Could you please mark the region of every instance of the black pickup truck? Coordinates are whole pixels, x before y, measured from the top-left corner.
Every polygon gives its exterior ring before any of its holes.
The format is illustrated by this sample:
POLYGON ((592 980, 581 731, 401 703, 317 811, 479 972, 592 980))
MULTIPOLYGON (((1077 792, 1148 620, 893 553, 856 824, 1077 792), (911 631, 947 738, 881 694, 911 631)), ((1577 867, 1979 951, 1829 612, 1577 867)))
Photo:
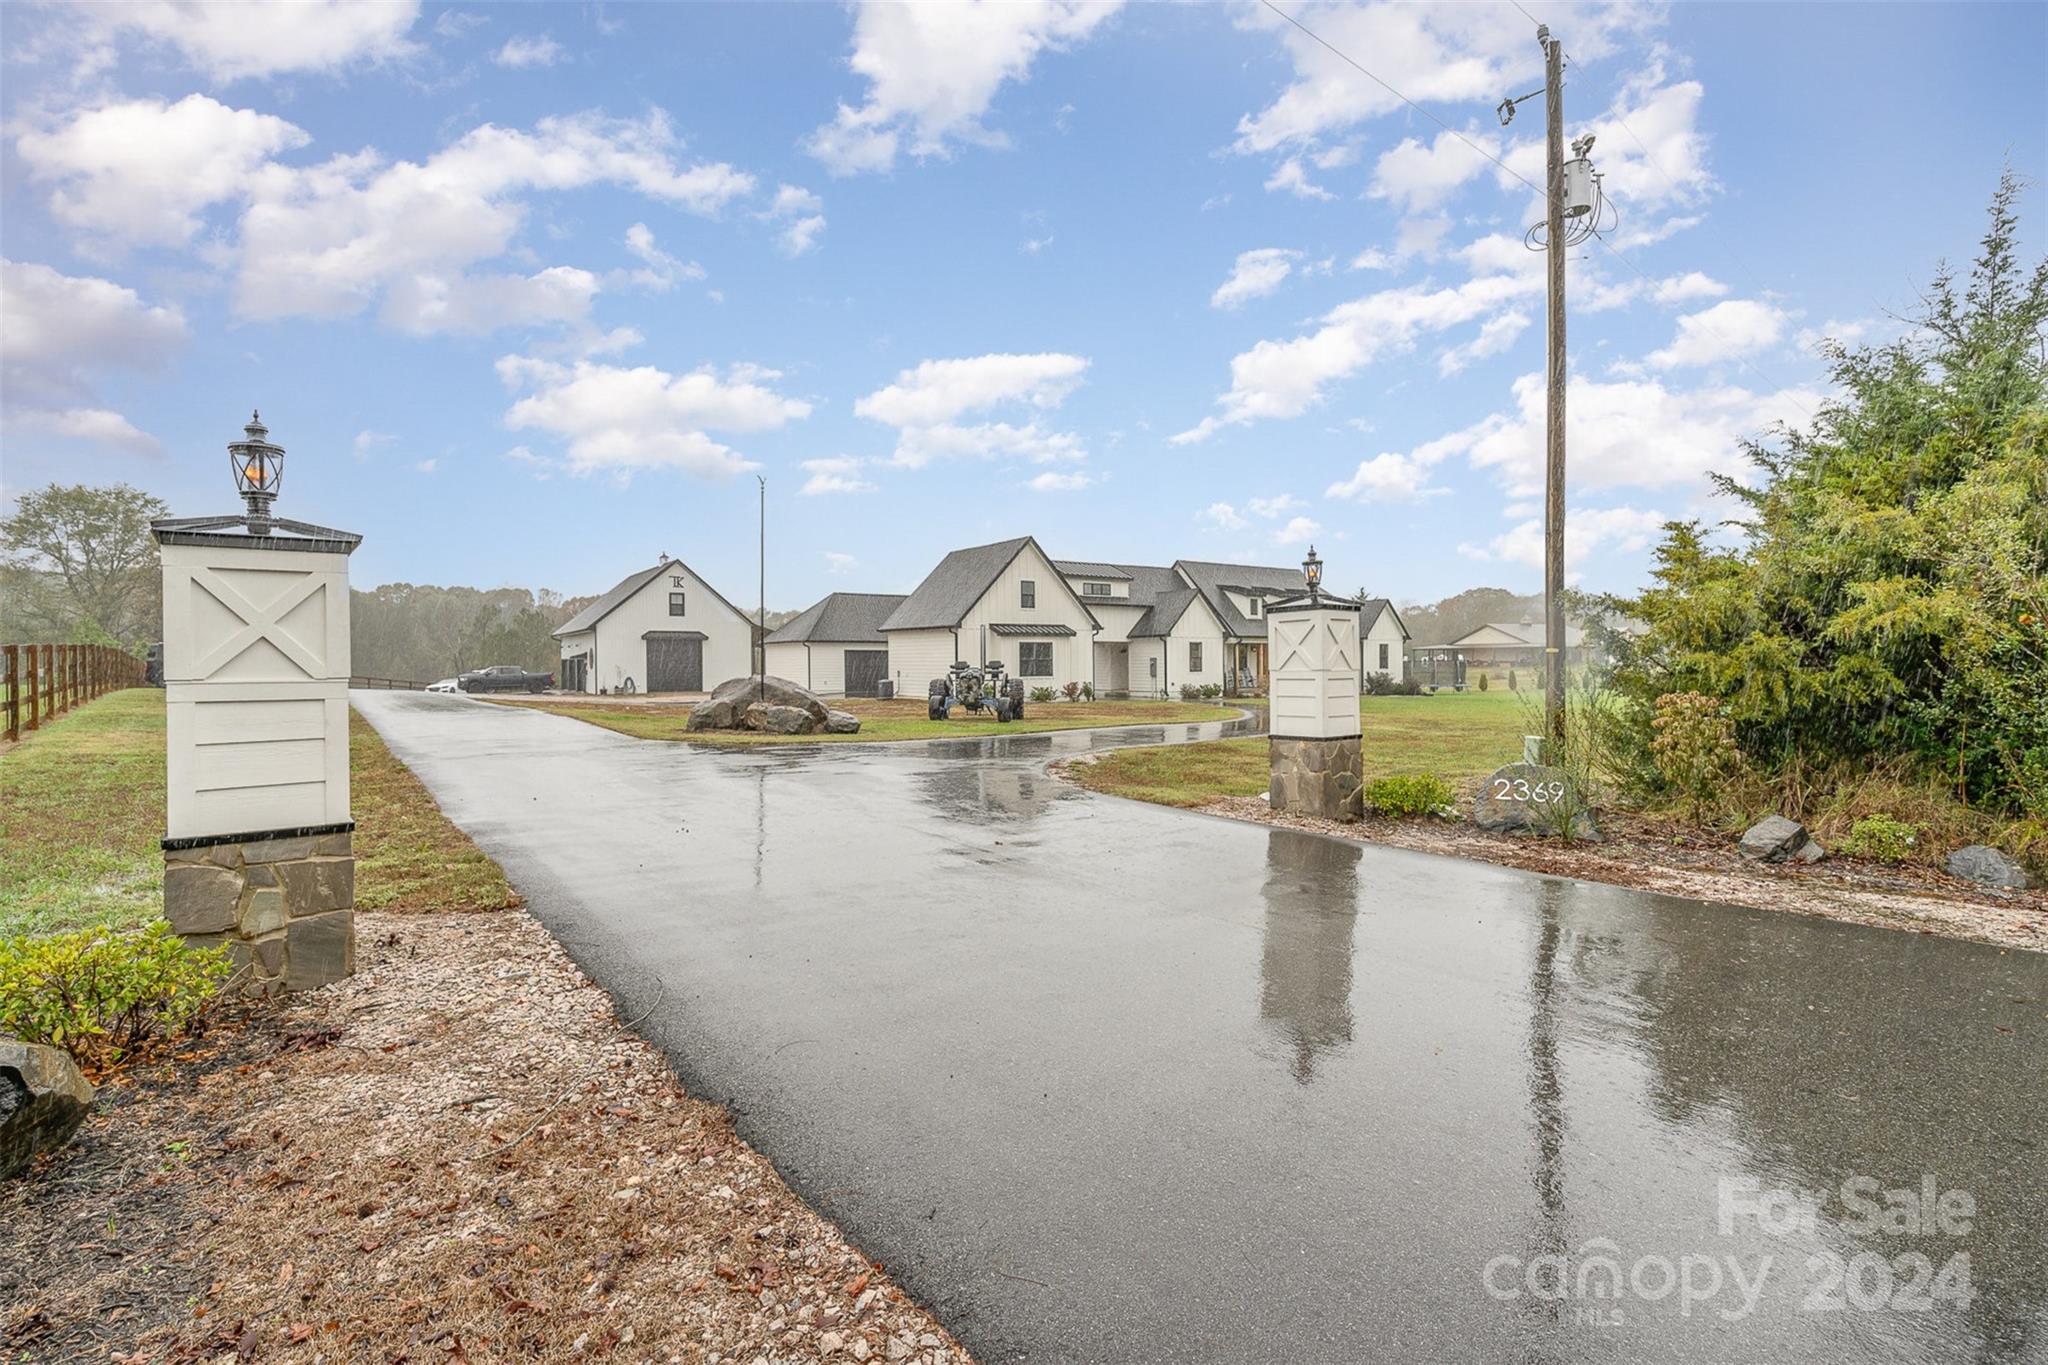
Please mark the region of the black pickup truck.
POLYGON ((553 675, 527 671, 517 666, 499 665, 459 674, 456 685, 464 692, 521 691, 537 694, 554 686, 553 675))

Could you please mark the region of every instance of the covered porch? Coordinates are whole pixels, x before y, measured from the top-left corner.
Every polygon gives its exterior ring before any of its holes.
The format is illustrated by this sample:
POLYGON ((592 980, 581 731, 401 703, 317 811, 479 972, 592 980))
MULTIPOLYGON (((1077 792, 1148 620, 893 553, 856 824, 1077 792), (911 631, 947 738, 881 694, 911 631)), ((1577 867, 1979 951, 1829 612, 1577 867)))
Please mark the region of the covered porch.
POLYGON ((1231 696, 1249 696, 1264 695, 1268 689, 1268 651, 1265 642, 1231 641, 1225 644, 1225 694, 1231 696))

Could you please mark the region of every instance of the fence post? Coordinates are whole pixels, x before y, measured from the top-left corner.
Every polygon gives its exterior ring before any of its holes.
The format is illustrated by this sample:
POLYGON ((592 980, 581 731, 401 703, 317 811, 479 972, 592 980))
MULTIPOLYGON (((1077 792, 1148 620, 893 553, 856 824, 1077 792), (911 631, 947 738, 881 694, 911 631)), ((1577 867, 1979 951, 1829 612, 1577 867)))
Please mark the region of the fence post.
POLYGON ((27 664, 25 676, 25 687, 27 704, 27 714, 24 729, 34 731, 39 723, 39 708, 37 654, 37 647, 32 644, 25 647, 27 664))
POLYGON ((18 648, 12 644, 0 648, 4 653, 6 676, 6 689, 4 727, 5 738, 9 741, 18 741, 20 732, 19 713, 19 696, 20 682, 18 648))

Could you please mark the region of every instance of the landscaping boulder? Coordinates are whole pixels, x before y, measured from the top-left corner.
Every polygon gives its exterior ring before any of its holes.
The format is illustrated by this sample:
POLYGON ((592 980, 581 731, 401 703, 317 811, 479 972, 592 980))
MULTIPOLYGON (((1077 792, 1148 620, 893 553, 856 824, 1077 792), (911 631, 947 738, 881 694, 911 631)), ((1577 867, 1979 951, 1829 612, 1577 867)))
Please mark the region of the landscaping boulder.
POLYGON ((741 719, 744 729, 773 734, 791 735, 813 733, 821 723, 801 707, 756 702, 747 706, 741 719))
POLYGON ((807 730, 790 733, 805 733, 825 725, 829 708, 815 694, 788 680, 770 676, 751 675, 722 682, 707 699, 692 708, 686 727, 692 731, 748 728, 745 718, 750 707, 761 705, 796 708, 806 712, 813 724, 807 730))
POLYGON ((1756 823, 1742 835, 1738 845, 1740 853, 1751 860, 1774 864, 1788 861, 1815 862, 1825 855, 1822 847, 1812 839, 1803 825, 1786 817, 1773 814, 1756 823))
POLYGON ((37 1152, 57 1148, 69 1141, 92 1107, 95 1092, 67 1053, 53 1047, 0 1037, 0 1178, 11 1178, 24 1172, 37 1152))
POLYGON ((2030 888, 2031 881, 2025 869, 2016 861, 1998 849, 1985 845, 1978 844, 1964 847, 1951 853, 1946 862, 1947 871, 1952 876, 1999 888, 2023 890, 2030 888))
POLYGON ((830 709, 823 728, 825 733, 840 734, 853 734, 859 731, 861 722, 857 716, 842 710, 830 709))
POLYGON ((1563 768, 1523 762, 1504 765, 1484 780, 1475 798, 1471 822, 1477 828, 1491 832, 1556 836, 1568 831, 1573 839, 1598 840, 1599 834, 1592 810, 1563 768))

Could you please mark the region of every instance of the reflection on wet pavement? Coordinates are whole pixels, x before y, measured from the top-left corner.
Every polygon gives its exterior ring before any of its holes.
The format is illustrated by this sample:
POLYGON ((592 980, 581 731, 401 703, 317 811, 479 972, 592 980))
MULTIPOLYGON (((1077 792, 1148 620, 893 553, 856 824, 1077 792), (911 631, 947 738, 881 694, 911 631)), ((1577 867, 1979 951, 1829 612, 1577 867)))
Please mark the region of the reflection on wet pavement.
MULTIPOLYGON (((645 1025, 698 1092, 733 1104, 745 1134, 990 1361, 2038 1361, 2048 1357, 2048 1169, 2041 1138, 2048 1107, 2048 957, 1596 885, 1085 796, 1043 773, 1047 760, 1134 738, 1077 732, 896 746, 713 751, 634 741, 553 716, 380 692, 356 701, 630 1016, 662 1000, 645 1025), (1966 1232, 1872 1228, 1838 1192, 1859 1175, 1886 1190, 1967 1190, 1977 1211, 1966 1232), (1918 1296, 1915 1256, 1938 1268, 1965 1252, 1974 1297, 1918 1296)), ((1153 743, 1215 737, 1221 727, 1150 727, 1153 743)))

